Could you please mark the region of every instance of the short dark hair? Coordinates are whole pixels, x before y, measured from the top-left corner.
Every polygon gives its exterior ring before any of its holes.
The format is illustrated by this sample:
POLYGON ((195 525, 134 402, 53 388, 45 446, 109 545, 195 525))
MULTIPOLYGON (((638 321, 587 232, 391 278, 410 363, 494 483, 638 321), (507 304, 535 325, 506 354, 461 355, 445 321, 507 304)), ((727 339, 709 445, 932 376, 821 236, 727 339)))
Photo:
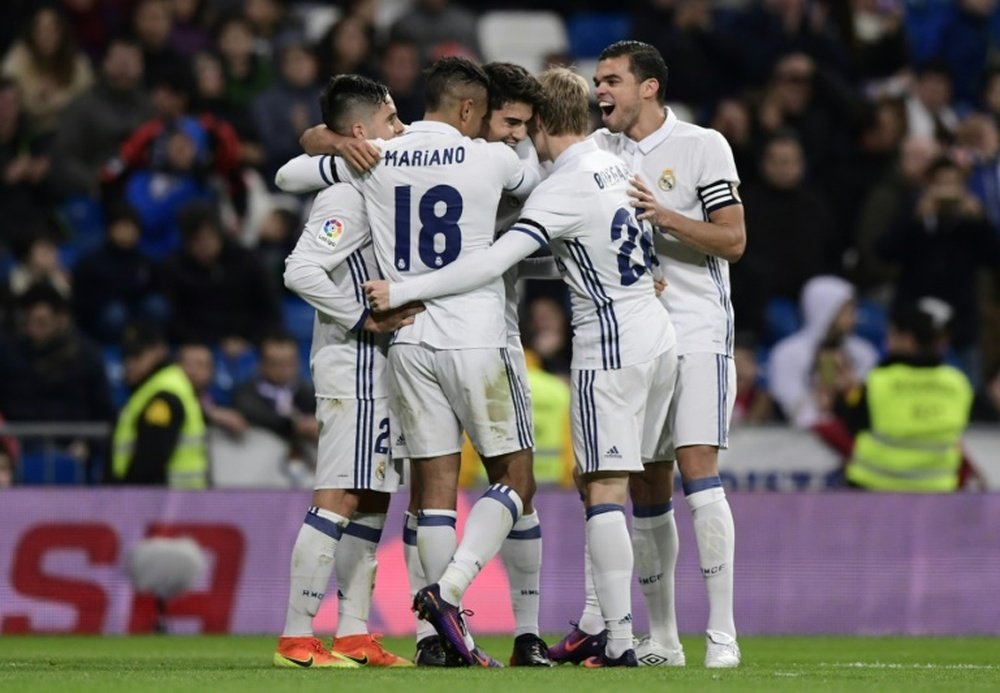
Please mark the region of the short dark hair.
POLYGON ((498 110, 508 103, 517 102, 529 104, 536 110, 542 102, 543 96, 542 87, 538 80, 526 69, 522 66, 506 62, 490 62, 481 67, 489 79, 489 111, 498 110))
POLYGON ((480 87, 488 93, 490 84, 490 80, 485 71, 473 62, 465 58, 457 57, 446 57, 435 62, 426 72, 426 104, 427 110, 432 111, 439 109, 443 104, 445 97, 452 93, 468 87, 480 87))
POLYGON ((267 345, 291 345, 297 347, 298 343, 292 335, 283 329, 278 328, 274 328, 266 331, 260 338, 258 347, 262 356, 264 350, 267 345))
POLYGON ((214 230, 217 234, 222 235, 222 224, 217 208, 209 202, 193 202, 182 207, 177 216, 181 238, 184 242, 191 241, 203 227, 208 226, 214 230))
POLYGON ((31 284, 24 293, 18 297, 17 306, 22 312, 27 311, 39 305, 47 305, 54 313, 64 314, 69 312, 70 304, 67 298, 50 282, 46 280, 40 280, 31 284))
POLYGON ((941 332, 935 325, 933 316, 915 304, 901 304, 894 309, 890 315, 889 323, 898 331, 911 336, 921 350, 933 350, 941 332))
POLYGON ((668 68, 660 52, 650 44, 633 40, 624 40, 613 43, 604 49, 599 56, 599 61, 625 56, 629 57, 629 69, 639 82, 649 79, 656 79, 659 84, 657 99, 658 103, 663 104, 666 99, 666 89, 668 78, 668 68))
POLYGON ((342 74, 331 77, 320 96, 320 103, 323 120, 328 128, 343 135, 349 130, 350 122, 362 108, 374 112, 384 103, 389 94, 388 86, 369 78, 355 74, 342 74))

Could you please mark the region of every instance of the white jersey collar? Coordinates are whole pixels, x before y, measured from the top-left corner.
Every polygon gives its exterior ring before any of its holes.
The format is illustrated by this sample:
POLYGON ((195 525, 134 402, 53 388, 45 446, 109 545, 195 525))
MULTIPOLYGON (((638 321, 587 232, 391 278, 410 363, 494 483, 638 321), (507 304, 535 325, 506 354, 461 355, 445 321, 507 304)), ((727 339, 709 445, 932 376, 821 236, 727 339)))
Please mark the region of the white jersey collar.
POLYGON ((664 141, 671 133, 678 121, 677 117, 669 107, 664 107, 666 118, 659 128, 637 143, 640 152, 645 156, 664 141))
POLYGON ((444 134, 463 136, 461 132, 453 126, 444 122, 436 121, 420 120, 412 123, 406 128, 406 133, 417 132, 434 132, 444 134))
POLYGON ((552 166, 551 174, 563 167, 573 160, 589 152, 598 150, 597 144, 589 138, 572 145, 565 150, 557 157, 552 166))

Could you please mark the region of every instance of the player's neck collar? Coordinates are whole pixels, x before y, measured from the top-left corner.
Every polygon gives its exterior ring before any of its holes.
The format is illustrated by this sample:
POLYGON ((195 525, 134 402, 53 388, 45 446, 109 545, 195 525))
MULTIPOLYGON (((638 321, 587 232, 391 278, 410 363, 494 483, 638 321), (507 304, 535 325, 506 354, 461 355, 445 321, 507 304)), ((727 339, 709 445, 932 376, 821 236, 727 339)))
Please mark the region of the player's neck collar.
POLYGON ((553 164, 550 174, 586 152, 597 148, 596 143, 590 139, 585 139, 569 146, 557 157, 553 164))
POLYGON ((457 135, 461 136, 461 132, 451 124, 440 121, 424 120, 420 120, 412 123, 408 126, 407 131, 428 132, 433 132, 457 135))
POLYGON ((637 143, 638 148, 643 155, 646 155, 664 141, 671 133, 678 121, 677 117, 669 107, 664 107, 666 118, 659 128, 647 136, 637 143))

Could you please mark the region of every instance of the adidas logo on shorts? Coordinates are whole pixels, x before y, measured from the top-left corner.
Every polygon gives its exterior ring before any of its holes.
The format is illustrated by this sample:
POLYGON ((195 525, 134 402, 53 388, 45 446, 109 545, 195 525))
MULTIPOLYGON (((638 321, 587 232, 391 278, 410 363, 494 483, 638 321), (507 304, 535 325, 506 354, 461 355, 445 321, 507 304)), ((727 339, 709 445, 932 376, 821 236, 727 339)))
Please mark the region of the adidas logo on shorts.
POLYGON ((612 447, 606 451, 605 456, 607 458, 621 458, 621 455, 616 445, 612 447))

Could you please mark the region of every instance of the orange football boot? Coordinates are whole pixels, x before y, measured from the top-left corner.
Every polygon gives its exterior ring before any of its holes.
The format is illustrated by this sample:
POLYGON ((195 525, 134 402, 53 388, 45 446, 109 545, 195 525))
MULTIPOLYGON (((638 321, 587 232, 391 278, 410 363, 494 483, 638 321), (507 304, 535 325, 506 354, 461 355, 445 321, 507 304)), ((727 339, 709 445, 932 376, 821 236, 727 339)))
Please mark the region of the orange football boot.
POLYGON ((361 666, 384 667, 411 667, 415 665, 410 661, 388 651, 381 645, 381 635, 361 634, 336 638, 333 642, 332 653, 346 658, 361 666))
POLYGON ((360 664, 336 652, 332 653, 327 650, 319 639, 311 636, 281 637, 273 657, 273 666, 288 668, 358 668, 360 664))

